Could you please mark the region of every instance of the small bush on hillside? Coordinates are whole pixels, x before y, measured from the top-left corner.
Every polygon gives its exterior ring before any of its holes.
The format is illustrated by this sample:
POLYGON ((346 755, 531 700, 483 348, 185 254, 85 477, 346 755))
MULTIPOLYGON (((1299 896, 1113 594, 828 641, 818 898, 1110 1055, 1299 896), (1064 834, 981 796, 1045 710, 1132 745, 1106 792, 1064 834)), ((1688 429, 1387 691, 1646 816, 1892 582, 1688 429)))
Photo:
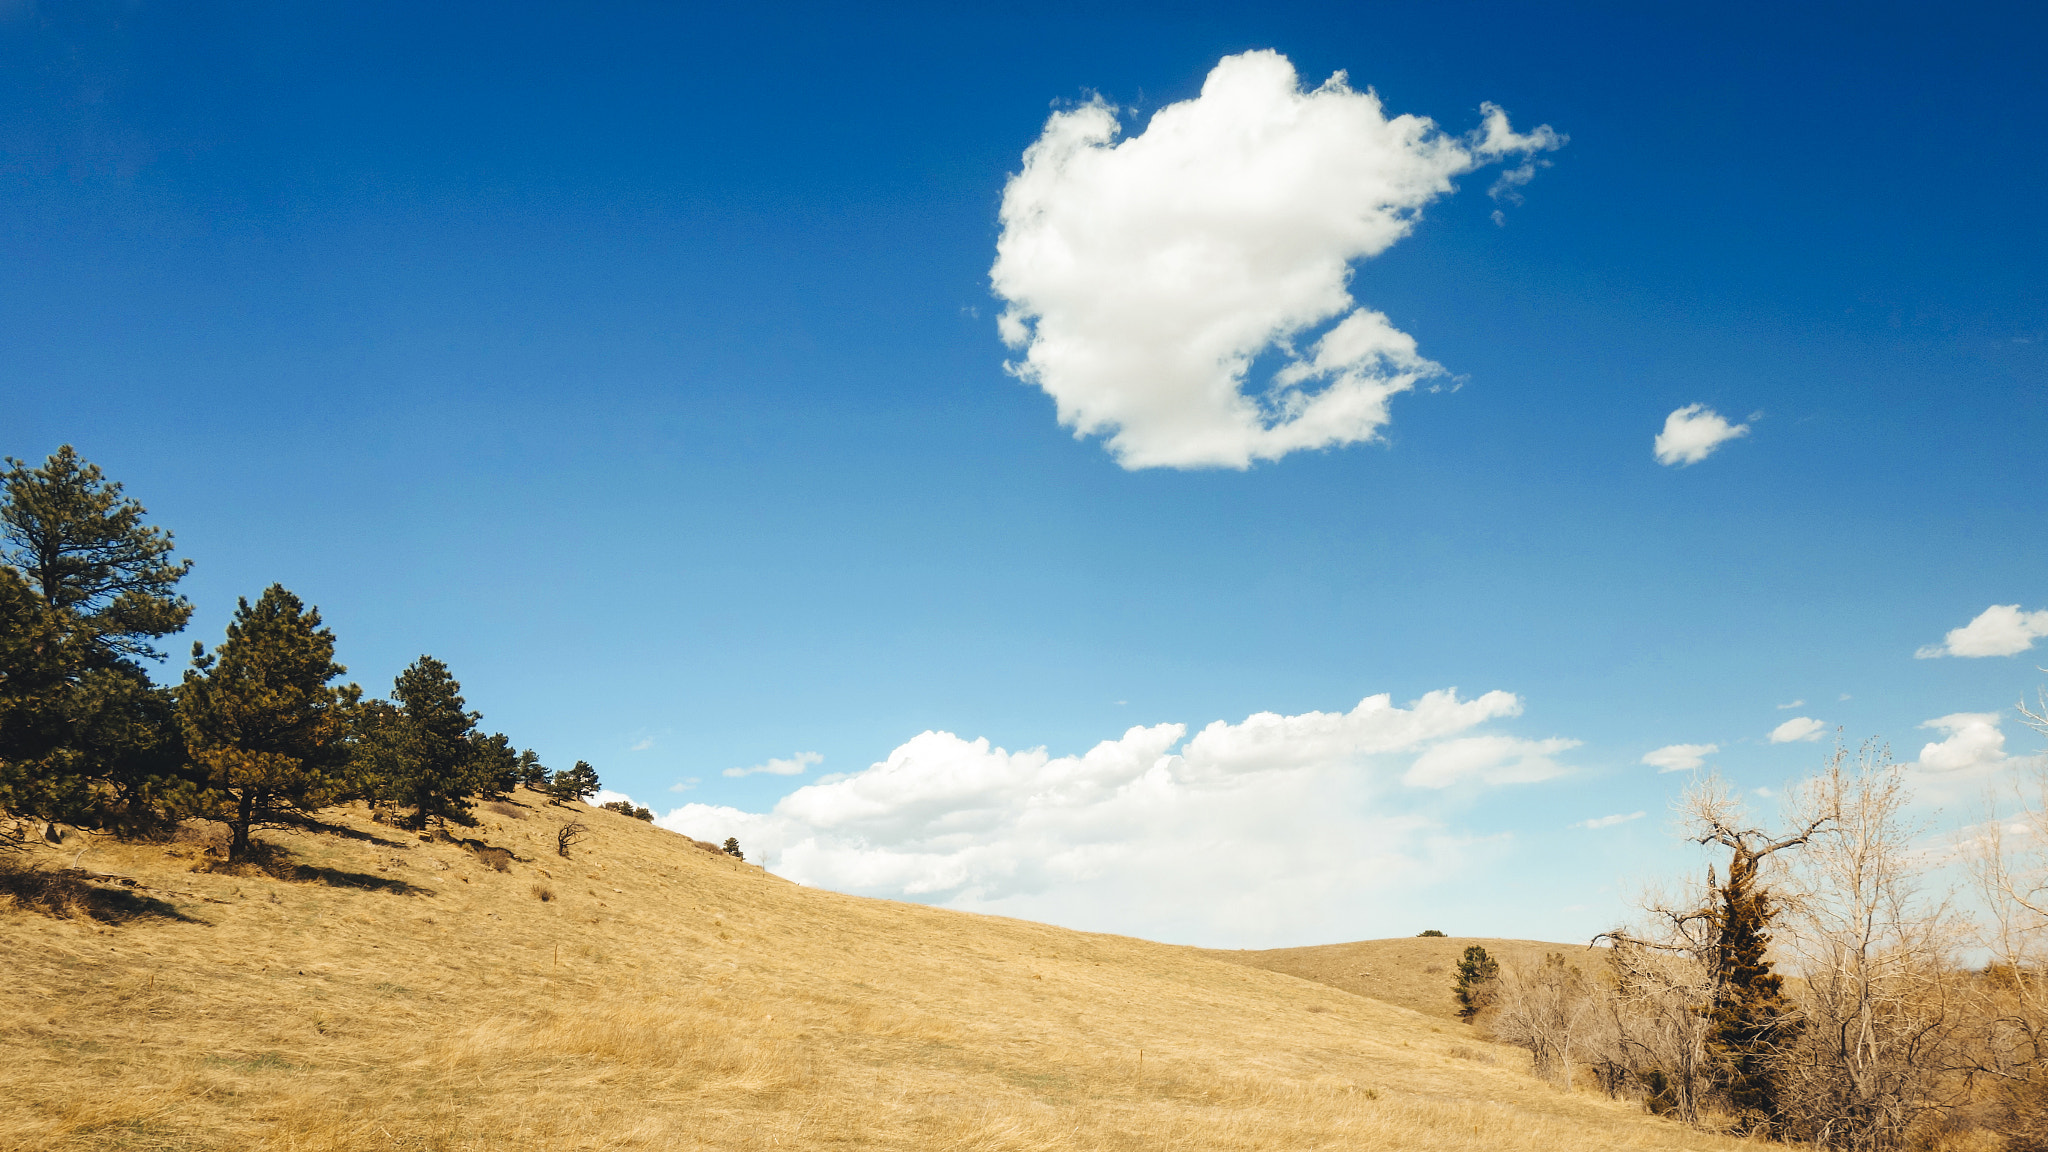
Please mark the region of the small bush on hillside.
POLYGON ((729 837, 724 843, 722 851, 733 858, 744 860, 744 855, 736 838, 729 837))
POLYGON ((1418 933, 1418 938, 1445 938, 1446 934, 1439 930, 1433 929, 1429 929, 1418 933))
POLYGON ((530 891, 535 898, 542 902, 548 902, 552 900, 554 895, 551 889, 543 883, 535 882, 531 887, 530 891))
POLYGON ((1459 1006, 1457 1015, 1467 1023, 1492 1002, 1499 973, 1499 965, 1480 944, 1467 947, 1457 966, 1453 984, 1453 997, 1459 1006))
POLYGON ((638 807, 627 801, 609 801, 599 807, 644 821, 652 822, 654 815, 647 807, 638 807))

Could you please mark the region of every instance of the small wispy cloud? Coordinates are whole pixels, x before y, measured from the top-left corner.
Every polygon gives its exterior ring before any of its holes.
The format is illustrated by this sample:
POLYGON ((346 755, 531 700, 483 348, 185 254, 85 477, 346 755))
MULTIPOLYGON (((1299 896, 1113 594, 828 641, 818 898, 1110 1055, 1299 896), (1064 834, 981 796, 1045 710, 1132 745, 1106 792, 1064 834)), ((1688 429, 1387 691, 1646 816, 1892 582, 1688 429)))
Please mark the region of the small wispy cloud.
POLYGON ((653 737, 643 737, 629 746, 627 752, 639 752, 648 750, 654 747, 655 742, 653 737))
POLYGON ((1795 742, 1811 742, 1819 740, 1826 727, 1822 721, 1809 717, 1801 716, 1788 720, 1774 728, 1769 735, 1768 742, 1772 744, 1781 744, 1795 742))
POLYGON ((1718 744, 1675 744, 1656 749, 1644 755, 1640 762, 1657 768, 1660 773, 1694 770, 1702 766, 1705 757, 1718 752, 1718 744))
POLYGON ((673 792, 682 792, 690 790, 701 782, 698 777, 687 777, 670 786, 669 790, 673 792))
POLYGON ((1647 813, 1640 810, 1633 813, 1625 814, 1615 814, 1586 820, 1575 823, 1573 827, 1591 830, 1601 829, 1617 825, 1641 818, 1647 813))
POLYGON ((1653 447, 1656 460, 1665 466, 1688 466, 1702 461, 1725 442, 1749 434, 1750 426, 1746 424, 1732 425, 1723 417, 1703 404, 1696 403, 1677 409, 1668 415, 1663 429, 1654 439, 1653 447))
POLYGON ((1916 658, 1925 659, 1947 656, 1973 658, 2015 655, 2031 648, 2036 640, 2048 635, 2048 610, 2022 611, 2018 604, 1990 606, 1964 626, 1949 631, 1940 643, 1921 647, 1915 653, 1916 658))
POLYGON ((1775 706, 1779 710, 1788 710, 1803 707, 1806 703, 1803 698, 1798 699, 1786 704, 1782 704, 1775 706))
POLYGON ((823 762, 822 754, 815 752, 799 752, 788 758, 771 758, 761 764, 743 768, 729 768, 723 771, 723 776, 735 778, 759 774, 786 776, 800 775, 809 768, 823 762))

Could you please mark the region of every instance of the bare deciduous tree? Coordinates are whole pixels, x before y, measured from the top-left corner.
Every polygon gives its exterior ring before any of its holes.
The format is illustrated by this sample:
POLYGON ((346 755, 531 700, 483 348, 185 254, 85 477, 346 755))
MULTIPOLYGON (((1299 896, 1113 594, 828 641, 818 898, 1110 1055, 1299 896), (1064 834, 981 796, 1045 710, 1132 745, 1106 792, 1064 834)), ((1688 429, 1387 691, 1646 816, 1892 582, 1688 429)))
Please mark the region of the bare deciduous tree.
MULTIPOLYGON (((1997 1107, 1990 1125, 2018 1148, 2048 1148, 2048 985, 2043 982, 2048 969, 2048 765, 2038 762, 2014 782, 2015 810, 2005 815, 1994 798, 1990 815, 1968 852, 1988 920, 1984 937, 1991 959, 1979 984, 1981 1021, 1966 1061, 1972 1080, 1987 1087, 1997 1107)), ((2048 693, 2042 694, 2036 707, 2019 706, 2024 723, 2048 736, 2048 693)))
POLYGON ((1962 972, 1955 960, 1963 930, 1944 898, 1923 892, 1911 839, 1919 830, 1906 819, 1908 795, 1898 767, 1884 748, 1866 744, 1855 757, 1839 747, 1824 772, 1801 787, 1798 803, 1805 814, 1824 814, 1831 825, 1808 845, 1797 862, 1784 920, 1786 947, 1803 980, 1798 997, 1800 1028, 1775 1059, 1780 1107, 1790 1134, 1828 1148, 1875 1150, 1902 1147, 1915 1123, 1956 1103, 1953 1076, 1964 1017, 1962 972))
POLYGON ((1488 1025, 1495 1038, 1526 1048, 1532 1053, 1535 1073, 1563 1087, 1571 1087, 1576 1060, 1601 1022, 1601 999, 1595 985, 1560 953, 1549 953, 1534 969, 1513 965, 1500 976, 1488 1025))

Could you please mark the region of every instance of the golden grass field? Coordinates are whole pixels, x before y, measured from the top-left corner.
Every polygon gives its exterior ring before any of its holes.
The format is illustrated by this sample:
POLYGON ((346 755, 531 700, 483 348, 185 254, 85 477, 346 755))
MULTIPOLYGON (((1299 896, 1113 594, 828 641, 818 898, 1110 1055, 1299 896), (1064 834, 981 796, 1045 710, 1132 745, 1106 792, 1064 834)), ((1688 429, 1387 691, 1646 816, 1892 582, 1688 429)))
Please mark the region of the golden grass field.
POLYGON ((1320 984, 1193 949, 801 888, 638 820, 585 807, 551 808, 526 793, 471 834, 523 856, 500 873, 464 847, 371 823, 361 807, 322 814, 353 836, 268 833, 300 869, 293 878, 209 872, 196 844, 125 845, 73 835, 34 863, 132 876, 162 911, 109 923, 0 906, 0 1146, 10 1149, 1168 1149, 1291 1150, 1716 1149, 1738 1145, 1586 1093, 1563 1093, 1527 1076, 1521 1052, 1476 1041, 1462 1025, 1320 984), (554 826, 573 816, 594 830, 569 861, 554 855, 554 826))

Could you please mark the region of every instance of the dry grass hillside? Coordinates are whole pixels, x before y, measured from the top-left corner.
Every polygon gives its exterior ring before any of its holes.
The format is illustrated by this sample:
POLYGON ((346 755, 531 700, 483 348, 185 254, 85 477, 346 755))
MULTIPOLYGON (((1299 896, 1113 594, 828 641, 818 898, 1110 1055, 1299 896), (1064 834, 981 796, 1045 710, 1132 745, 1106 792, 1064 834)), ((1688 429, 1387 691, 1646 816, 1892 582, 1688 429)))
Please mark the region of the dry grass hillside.
POLYGON ((1588 946, 1511 939, 1417 937, 1257 951, 1207 951, 1203 954, 1229 962, 1281 973, 1380 1000, 1445 1020, 1457 1019, 1451 990, 1457 964, 1468 945, 1482 945, 1497 962, 1535 967, 1547 953, 1557 952, 1586 968, 1588 946))
POLYGON ((70 918, 0 902, 0 1146, 12 1149, 1290 1149, 1717 1149, 1737 1146, 1591 1095, 1561 1093, 1525 1075, 1517 1052, 1480 1044, 1446 1021, 1190 949, 804 889, 627 816, 524 800, 483 814, 479 838, 517 854, 511 861, 371 823, 360 808, 324 814, 344 835, 270 834, 288 855, 267 874, 207 872, 201 844, 123 845, 72 837, 34 863, 132 879, 48 892, 70 918), (594 830, 569 861, 554 854, 554 828, 572 815, 594 830))

